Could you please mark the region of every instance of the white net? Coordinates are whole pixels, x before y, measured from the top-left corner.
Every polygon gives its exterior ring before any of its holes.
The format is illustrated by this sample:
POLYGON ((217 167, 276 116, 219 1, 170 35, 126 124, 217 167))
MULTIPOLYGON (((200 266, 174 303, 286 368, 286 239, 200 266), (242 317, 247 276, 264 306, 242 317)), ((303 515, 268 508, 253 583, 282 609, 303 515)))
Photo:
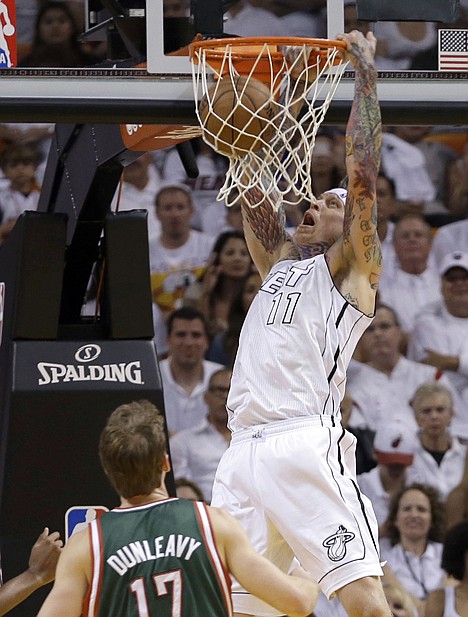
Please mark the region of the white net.
POLYGON ((216 198, 229 206, 241 200, 248 190, 260 187, 263 194, 275 209, 287 204, 298 205, 304 200, 310 201, 313 197, 311 178, 311 160, 317 132, 324 118, 346 66, 340 57, 339 49, 332 45, 318 48, 305 39, 303 43, 291 45, 273 45, 271 41, 244 50, 237 41, 213 48, 201 46, 192 51, 193 82, 197 117, 202 127, 202 136, 209 145, 229 158, 229 166, 224 184, 216 198), (248 122, 245 129, 236 124, 235 110, 244 106, 242 92, 233 98, 233 113, 223 115, 215 124, 216 130, 206 120, 216 114, 214 102, 221 77, 230 81, 235 91, 241 73, 247 82, 260 78, 263 82, 268 83, 270 115, 264 113, 264 104, 258 109, 243 108, 254 118, 259 116, 263 127, 266 122, 269 126, 258 135, 251 135, 248 122), (204 113, 208 104, 210 114, 204 113), (238 136, 232 141, 232 135, 238 136))

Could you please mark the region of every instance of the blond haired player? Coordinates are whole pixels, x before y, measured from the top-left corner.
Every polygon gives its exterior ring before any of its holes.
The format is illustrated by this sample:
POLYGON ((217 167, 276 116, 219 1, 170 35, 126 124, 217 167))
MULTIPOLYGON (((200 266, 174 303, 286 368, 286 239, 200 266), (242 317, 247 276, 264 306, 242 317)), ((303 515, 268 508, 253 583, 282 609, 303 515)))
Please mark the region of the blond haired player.
POLYGON ((70 538, 59 559, 54 587, 39 612, 39 617, 185 617, 229 617, 232 613, 229 572, 240 579, 249 590, 276 606, 280 612, 296 617, 304 617, 312 611, 318 594, 318 588, 299 567, 289 577, 254 551, 241 526, 226 513, 203 503, 169 497, 164 484, 165 475, 170 469, 163 418, 151 403, 143 400, 118 407, 111 415, 101 435, 99 449, 102 466, 121 501, 120 506, 91 522, 88 529, 79 532, 70 538))
MULTIPOLYGON (((229 511, 243 525, 257 550, 287 572, 294 557, 309 571, 329 598, 336 594, 351 617, 391 617, 379 578, 382 574, 379 558, 376 520, 369 500, 360 493, 355 476, 355 438, 341 427, 340 404, 344 394, 347 367, 359 338, 373 318, 376 292, 382 265, 379 239, 376 230, 376 179, 380 163, 381 121, 376 89, 375 38, 355 31, 337 37, 346 43, 345 59, 349 59, 355 70, 355 92, 346 133, 346 161, 348 188, 345 205, 341 199, 314 200, 297 229, 294 240, 285 233, 283 211, 273 212, 259 185, 248 192, 248 204, 243 204, 244 228, 250 252, 264 281, 245 319, 227 403, 232 441, 217 470, 212 503, 229 511), (314 256, 301 260, 301 254, 314 256)), ((233 590, 234 609, 236 614, 268 616, 280 614, 236 585, 233 590)))

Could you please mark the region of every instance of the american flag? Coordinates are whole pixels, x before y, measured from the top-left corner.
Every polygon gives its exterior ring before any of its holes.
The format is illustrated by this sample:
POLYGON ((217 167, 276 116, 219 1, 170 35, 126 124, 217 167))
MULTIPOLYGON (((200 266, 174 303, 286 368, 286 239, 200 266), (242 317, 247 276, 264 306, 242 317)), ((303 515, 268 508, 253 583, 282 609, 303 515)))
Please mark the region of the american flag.
POLYGON ((439 30, 439 71, 468 71, 468 30, 458 29, 439 30))

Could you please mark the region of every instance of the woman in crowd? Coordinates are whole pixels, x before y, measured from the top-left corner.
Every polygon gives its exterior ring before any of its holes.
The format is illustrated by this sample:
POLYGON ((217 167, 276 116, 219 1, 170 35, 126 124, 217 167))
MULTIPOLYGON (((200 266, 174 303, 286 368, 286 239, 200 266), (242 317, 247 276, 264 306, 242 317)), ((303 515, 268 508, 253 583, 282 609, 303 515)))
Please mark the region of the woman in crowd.
POLYGON ((227 329, 229 316, 231 308, 241 293, 244 282, 251 270, 252 263, 243 234, 237 231, 226 231, 219 236, 214 245, 212 259, 203 276, 202 280, 188 288, 184 297, 184 305, 194 306, 204 313, 209 327, 209 333, 212 338, 216 333, 227 329))
POLYGON ((449 492, 457 486, 463 476, 466 448, 451 431, 451 426, 454 415, 452 392, 445 386, 435 381, 422 384, 415 391, 411 403, 419 430, 417 436, 416 446, 413 462, 409 470, 409 481, 432 485, 438 491, 441 499, 445 504, 449 492))
POLYGON ((261 285, 261 278, 258 272, 252 272, 243 282, 243 286, 241 292, 232 304, 229 316, 227 329, 216 334, 205 357, 209 360, 232 368, 238 346, 240 333, 245 316, 251 304, 261 285))
POLYGON ((405 487, 394 495, 390 505, 387 526, 389 537, 380 539, 381 560, 388 562, 384 569, 384 581, 402 586, 411 596, 420 616, 424 615, 425 603, 430 592, 442 586, 444 581, 445 575, 441 565, 442 546, 441 542, 444 528, 444 508, 436 490, 428 485, 413 483, 405 487))
POLYGON ((77 67, 92 66, 98 62, 98 58, 92 54, 86 53, 82 48, 78 39, 79 31, 72 13, 67 2, 53 1, 45 4, 38 13, 35 30, 35 35, 30 53, 18 65, 25 67, 77 67))

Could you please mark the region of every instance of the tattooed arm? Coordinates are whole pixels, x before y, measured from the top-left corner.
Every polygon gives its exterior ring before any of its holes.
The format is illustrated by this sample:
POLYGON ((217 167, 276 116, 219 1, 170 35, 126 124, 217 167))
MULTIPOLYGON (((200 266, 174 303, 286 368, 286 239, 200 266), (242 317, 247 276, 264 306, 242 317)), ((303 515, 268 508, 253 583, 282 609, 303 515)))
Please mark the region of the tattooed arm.
POLYGON ((353 299, 353 303, 367 312, 372 312, 378 282, 382 267, 381 248, 377 228, 376 180, 380 164, 381 142, 381 117, 376 88, 377 74, 374 63, 376 39, 371 32, 365 38, 360 32, 354 32, 336 37, 348 42, 348 49, 345 54, 355 68, 355 93, 346 132, 346 166, 348 178, 348 195, 345 211, 343 234, 342 255, 349 273, 345 287, 342 291, 353 299))
POLYGON ((285 230, 285 215, 282 207, 276 213, 262 191, 260 186, 251 188, 247 193, 246 200, 242 205, 243 227, 250 254, 263 280, 272 267, 277 261, 287 259, 300 259, 299 253, 292 239, 285 230), (248 204, 258 204, 253 209, 248 204))

